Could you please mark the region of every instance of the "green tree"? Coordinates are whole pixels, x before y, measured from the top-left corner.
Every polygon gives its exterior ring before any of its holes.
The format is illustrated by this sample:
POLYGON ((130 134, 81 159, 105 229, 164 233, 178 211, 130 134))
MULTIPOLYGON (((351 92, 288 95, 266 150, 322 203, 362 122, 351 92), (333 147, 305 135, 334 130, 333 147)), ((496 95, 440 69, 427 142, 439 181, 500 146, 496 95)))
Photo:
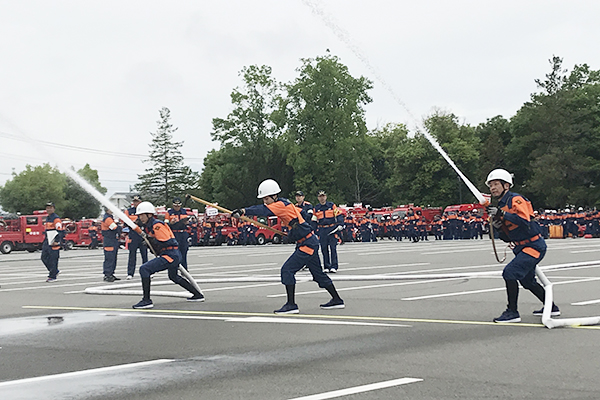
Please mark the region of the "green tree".
MULTIPOLYGON (((455 172, 422 134, 418 132, 412 137, 403 125, 395 126, 391 125, 384 128, 378 135, 385 150, 384 155, 390 172, 386 182, 386 186, 395 204, 414 203, 424 205, 446 205, 472 201, 476 200, 455 172)), ((424 125, 465 175, 471 178, 477 174, 479 151, 479 141, 474 129, 468 125, 461 125, 454 114, 437 111, 425 120, 424 125)))
POLYGON ((4 211, 25 214, 30 214, 35 210, 43 210, 47 202, 51 201, 55 203, 57 212, 61 212, 67 204, 65 194, 66 178, 61 172, 47 164, 33 167, 27 164, 25 170, 17 174, 13 172, 12 179, 8 180, 0 189, 0 203, 4 211))
MULTIPOLYGON (((86 217, 91 218, 97 218, 101 211, 101 204, 90 194, 84 190, 74 181, 70 177, 65 176, 66 180, 65 191, 64 189, 66 203, 60 216, 76 220, 86 217)), ((87 164, 76 172, 101 193, 105 194, 108 190, 100 185, 98 171, 93 169, 87 164)))
POLYGON ((600 71, 593 71, 586 65, 576 65, 571 73, 562 68, 562 58, 554 57, 550 60, 551 70, 544 80, 535 80, 542 92, 532 94, 531 101, 526 103, 511 120, 512 139, 506 149, 507 168, 515 172, 516 190, 529 197, 536 206, 559 208, 568 204, 598 206, 600 195, 600 71))
POLYGON ((247 206, 249 199, 256 199, 256 189, 261 181, 268 178, 277 180, 286 196, 292 189, 292 170, 286 163, 286 159, 281 139, 281 129, 277 122, 278 103, 281 96, 281 86, 271 76, 271 68, 267 66, 249 66, 240 71, 244 86, 233 89, 230 99, 235 109, 225 118, 214 118, 211 136, 222 144, 220 149, 209 153, 204 162, 205 167, 201 176, 201 186, 203 195, 209 199, 233 207, 247 206))
POLYGON ((303 64, 299 70, 300 76, 287 86, 287 97, 282 104, 287 129, 288 163, 293 167, 295 175, 294 182, 297 187, 314 194, 320 188, 328 191, 330 199, 337 202, 356 201, 363 201, 367 190, 374 181, 372 171, 370 148, 365 120, 365 105, 372 101, 367 92, 372 87, 372 82, 364 77, 354 78, 336 56, 328 55, 314 59, 302 59, 303 64))
POLYGON ((510 122, 501 116, 497 116, 487 120, 485 123, 479 124, 476 128, 476 134, 479 138, 481 142, 479 166, 480 164, 479 173, 471 179, 475 179, 474 183, 476 186, 485 180, 490 171, 497 168, 505 168, 507 162, 505 158, 506 148, 512 139, 512 135, 510 122))
POLYGON ((173 197, 183 196, 188 192, 198 190, 199 174, 184 165, 180 149, 184 142, 173 142, 173 135, 177 130, 170 122, 170 110, 164 106, 159 112, 160 118, 157 122, 157 132, 151 133, 153 141, 149 144, 150 150, 149 159, 143 161, 151 165, 145 169, 146 173, 137 176, 140 181, 134 187, 144 199, 157 205, 164 204, 169 204, 173 197))

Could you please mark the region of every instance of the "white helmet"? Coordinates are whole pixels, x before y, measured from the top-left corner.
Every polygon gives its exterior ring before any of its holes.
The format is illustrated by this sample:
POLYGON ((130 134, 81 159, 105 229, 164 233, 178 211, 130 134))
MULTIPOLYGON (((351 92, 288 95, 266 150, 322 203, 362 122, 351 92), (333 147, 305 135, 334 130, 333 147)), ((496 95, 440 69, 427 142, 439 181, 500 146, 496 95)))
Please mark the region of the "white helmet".
POLYGON ((514 186, 513 185, 513 175, 507 171, 503 169, 496 169, 492 171, 491 171, 488 176, 486 180, 486 185, 489 187, 490 182, 494 180, 500 180, 509 183, 510 187, 514 186))
POLYGON ((155 207, 150 202, 146 201, 144 201, 139 204, 136 209, 136 215, 147 213, 152 214, 156 214, 155 207))
POLYGON ((275 180, 270 179, 266 179, 268 180, 265 180, 259 185, 258 190, 258 194, 257 198, 261 199, 267 196, 273 195, 277 194, 281 192, 281 190, 278 184, 275 180))

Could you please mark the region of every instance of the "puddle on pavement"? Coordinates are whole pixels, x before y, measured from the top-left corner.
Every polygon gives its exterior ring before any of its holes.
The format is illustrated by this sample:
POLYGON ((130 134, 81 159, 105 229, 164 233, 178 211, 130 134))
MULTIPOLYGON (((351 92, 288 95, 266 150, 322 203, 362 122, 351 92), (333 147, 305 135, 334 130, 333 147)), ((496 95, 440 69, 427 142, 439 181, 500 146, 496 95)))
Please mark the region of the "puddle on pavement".
POLYGON ((83 313, 66 313, 38 316, 16 318, 0 319, 0 337, 18 334, 40 333, 40 331, 49 330, 63 329, 86 324, 96 323, 104 321, 110 318, 118 317, 117 315, 100 312, 87 312, 83 313))

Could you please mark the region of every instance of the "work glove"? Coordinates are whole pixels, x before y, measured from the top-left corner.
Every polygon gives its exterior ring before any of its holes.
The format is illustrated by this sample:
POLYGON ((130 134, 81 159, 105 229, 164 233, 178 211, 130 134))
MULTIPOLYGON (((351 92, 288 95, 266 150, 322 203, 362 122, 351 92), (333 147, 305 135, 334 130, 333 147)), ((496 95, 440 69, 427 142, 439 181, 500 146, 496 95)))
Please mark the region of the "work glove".
POLYGON ((243 208, 241 209, 237 209, 233 210, 231 215, 235 218, 240 218, 243 214, 244 216, 245 210, 243 208))
POLYGON ((498 230, 502 228, 502 221, 497 219, 493 219, 492 221, 492 225, 494 228, 494 229, 498 230))
POLYGON ((489 206, 487 209, 488 214, 494 219, 501 219, 504 213, 500 208, 493 206, 489 206))

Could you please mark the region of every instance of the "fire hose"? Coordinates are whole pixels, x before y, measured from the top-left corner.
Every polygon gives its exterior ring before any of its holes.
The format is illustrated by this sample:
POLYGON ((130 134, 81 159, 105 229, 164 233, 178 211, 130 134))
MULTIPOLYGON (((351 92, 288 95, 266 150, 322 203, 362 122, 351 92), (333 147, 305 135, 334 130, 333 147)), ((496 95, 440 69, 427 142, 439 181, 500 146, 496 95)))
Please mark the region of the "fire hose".
POLYGON ((494 230, 492 221, 492 217, 488 217, 488 221, 490 233, 490 237, 496 260, 500 263, 503 263, 506 259, 506 248, 504 254, 504 255, 502 259, 500 259, 496 248, 494 234, 494 230))
MULTIPOLYGON (((242 215, 238 218, 254 225, 268 230, 281 235, 288 235, 283 232, 268 226, 259 222, 255 220, 242 215)), ((232 214, 232 211, 218 205, 188 194, 185 198, 190 198, 195 201, 203 204, 217 209, 228 214, 232 214)))

